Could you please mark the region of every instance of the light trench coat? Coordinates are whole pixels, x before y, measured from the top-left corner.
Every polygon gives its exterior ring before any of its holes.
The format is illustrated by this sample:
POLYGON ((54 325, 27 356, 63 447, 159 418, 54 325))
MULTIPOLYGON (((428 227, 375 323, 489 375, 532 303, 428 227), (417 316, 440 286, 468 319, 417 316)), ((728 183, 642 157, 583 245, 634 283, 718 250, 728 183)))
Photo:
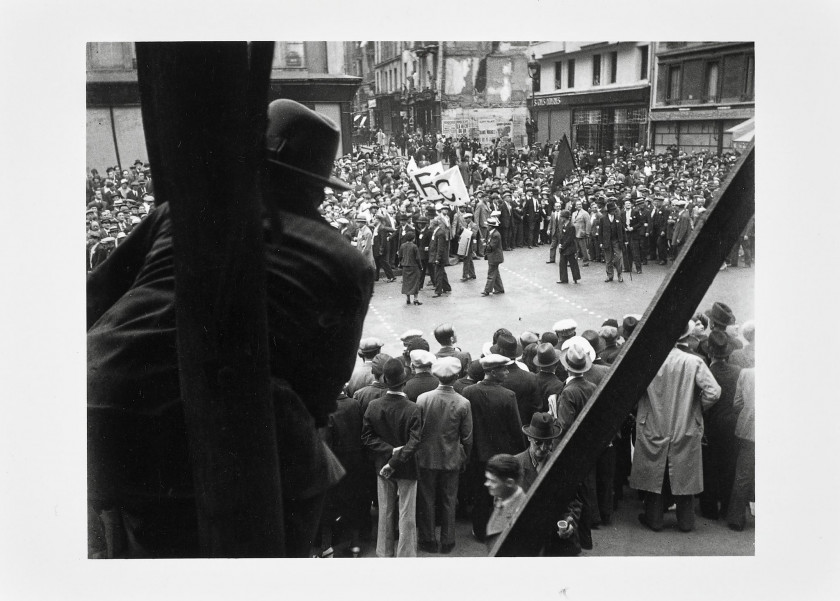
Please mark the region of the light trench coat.
POLYGON ((629 485, 638 490, 661 493, 667 461, 672 493, 676 495, 694 495, 703 491, 702 453, 703 420, 702 412, 712 406, 720 397, 721 389, 711 372, 701 358, 674 347, 639 402, 636 420, 636 443, 629 485))

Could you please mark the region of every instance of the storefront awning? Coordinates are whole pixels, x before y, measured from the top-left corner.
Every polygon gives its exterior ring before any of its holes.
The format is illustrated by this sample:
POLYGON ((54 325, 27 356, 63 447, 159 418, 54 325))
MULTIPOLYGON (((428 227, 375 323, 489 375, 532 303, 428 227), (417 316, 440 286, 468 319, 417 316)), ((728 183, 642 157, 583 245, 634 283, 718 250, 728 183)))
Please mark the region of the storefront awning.
POLYGON ((740 142, 747 143, 755 139, 755 118, 753 117, 727 130, 727 132, 732 134, 732 142, 740 142))

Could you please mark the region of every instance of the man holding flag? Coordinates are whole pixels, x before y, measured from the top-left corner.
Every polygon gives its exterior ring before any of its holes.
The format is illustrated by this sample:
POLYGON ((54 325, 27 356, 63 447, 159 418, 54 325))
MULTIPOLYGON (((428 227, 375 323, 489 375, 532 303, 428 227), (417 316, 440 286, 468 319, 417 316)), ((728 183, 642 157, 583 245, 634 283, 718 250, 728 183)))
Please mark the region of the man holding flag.
POLYGON ((554 165, 555 169, 551 189, 552 194, 563 185, 564 180, 573 174, 576 167, 575 160, 565 133, 559 145, 558 153, 554 165))

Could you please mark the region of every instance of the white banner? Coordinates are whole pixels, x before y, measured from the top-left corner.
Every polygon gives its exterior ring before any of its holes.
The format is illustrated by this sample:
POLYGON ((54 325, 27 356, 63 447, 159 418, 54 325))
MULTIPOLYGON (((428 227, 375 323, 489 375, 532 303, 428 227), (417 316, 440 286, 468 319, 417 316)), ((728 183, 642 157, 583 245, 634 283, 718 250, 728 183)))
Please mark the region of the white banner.
POLYGON ((442 196, 435 191, 433 183, 435 178, 444 172, 441 161, 418 169, 412 158, 407 168, 407 172, 419 194, 423 197, 430 200, 437 199, 442 196))
POLYGON ((469 194, 458 167, 454 167, 446 171, 435 173, 433 168, 440 167, 440 162, 409 174, 412 179, 420 195, 427 200, 440 200, 446 203, 462 206, 470 202, 469 194))

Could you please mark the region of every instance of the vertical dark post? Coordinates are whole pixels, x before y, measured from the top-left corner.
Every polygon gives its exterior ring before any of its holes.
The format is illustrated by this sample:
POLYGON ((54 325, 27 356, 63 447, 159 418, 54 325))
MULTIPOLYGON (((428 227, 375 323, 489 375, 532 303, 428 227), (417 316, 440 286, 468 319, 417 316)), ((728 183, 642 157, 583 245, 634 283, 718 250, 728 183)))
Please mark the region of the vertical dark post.
POLYGON ((575 493, 578 484, 593 467, 598 456, 614 437, 627 415, 656 374, 719 270, 720 266, 754 213, 755 167, 754 143, 741 157, 708 210, 703 225, 692 232, 685 247, 631 336, 620 352, 613 367, 597 389, 543 469, 529 492, 525 505, 509 528, 501 535, 492 552, 496 556, 523 556, 536 555, 575 493))
MULTIPOLYGON (((120 175, 122 172, 121 162, 120 155, 118 145, 118 141, 115 127, 115 123, 113 105, 109 105, 109 111, 110 121, 115 152, 118 167, 120 171, 120 175)), ((121 175, 117 179, 118 183, 121 175)))
POLYGON ((274 422, 270 395, 264 261, 257 178, 265 126, 267 90, 273 45, 237 43, 137 43, 138 75, 149 159, 154 171, 158 202, 170 202, 173 225, 180 384, 185 413, 197 501, 202 555, 210 557, 263 557, 284 555, 282 500, 274 422))

